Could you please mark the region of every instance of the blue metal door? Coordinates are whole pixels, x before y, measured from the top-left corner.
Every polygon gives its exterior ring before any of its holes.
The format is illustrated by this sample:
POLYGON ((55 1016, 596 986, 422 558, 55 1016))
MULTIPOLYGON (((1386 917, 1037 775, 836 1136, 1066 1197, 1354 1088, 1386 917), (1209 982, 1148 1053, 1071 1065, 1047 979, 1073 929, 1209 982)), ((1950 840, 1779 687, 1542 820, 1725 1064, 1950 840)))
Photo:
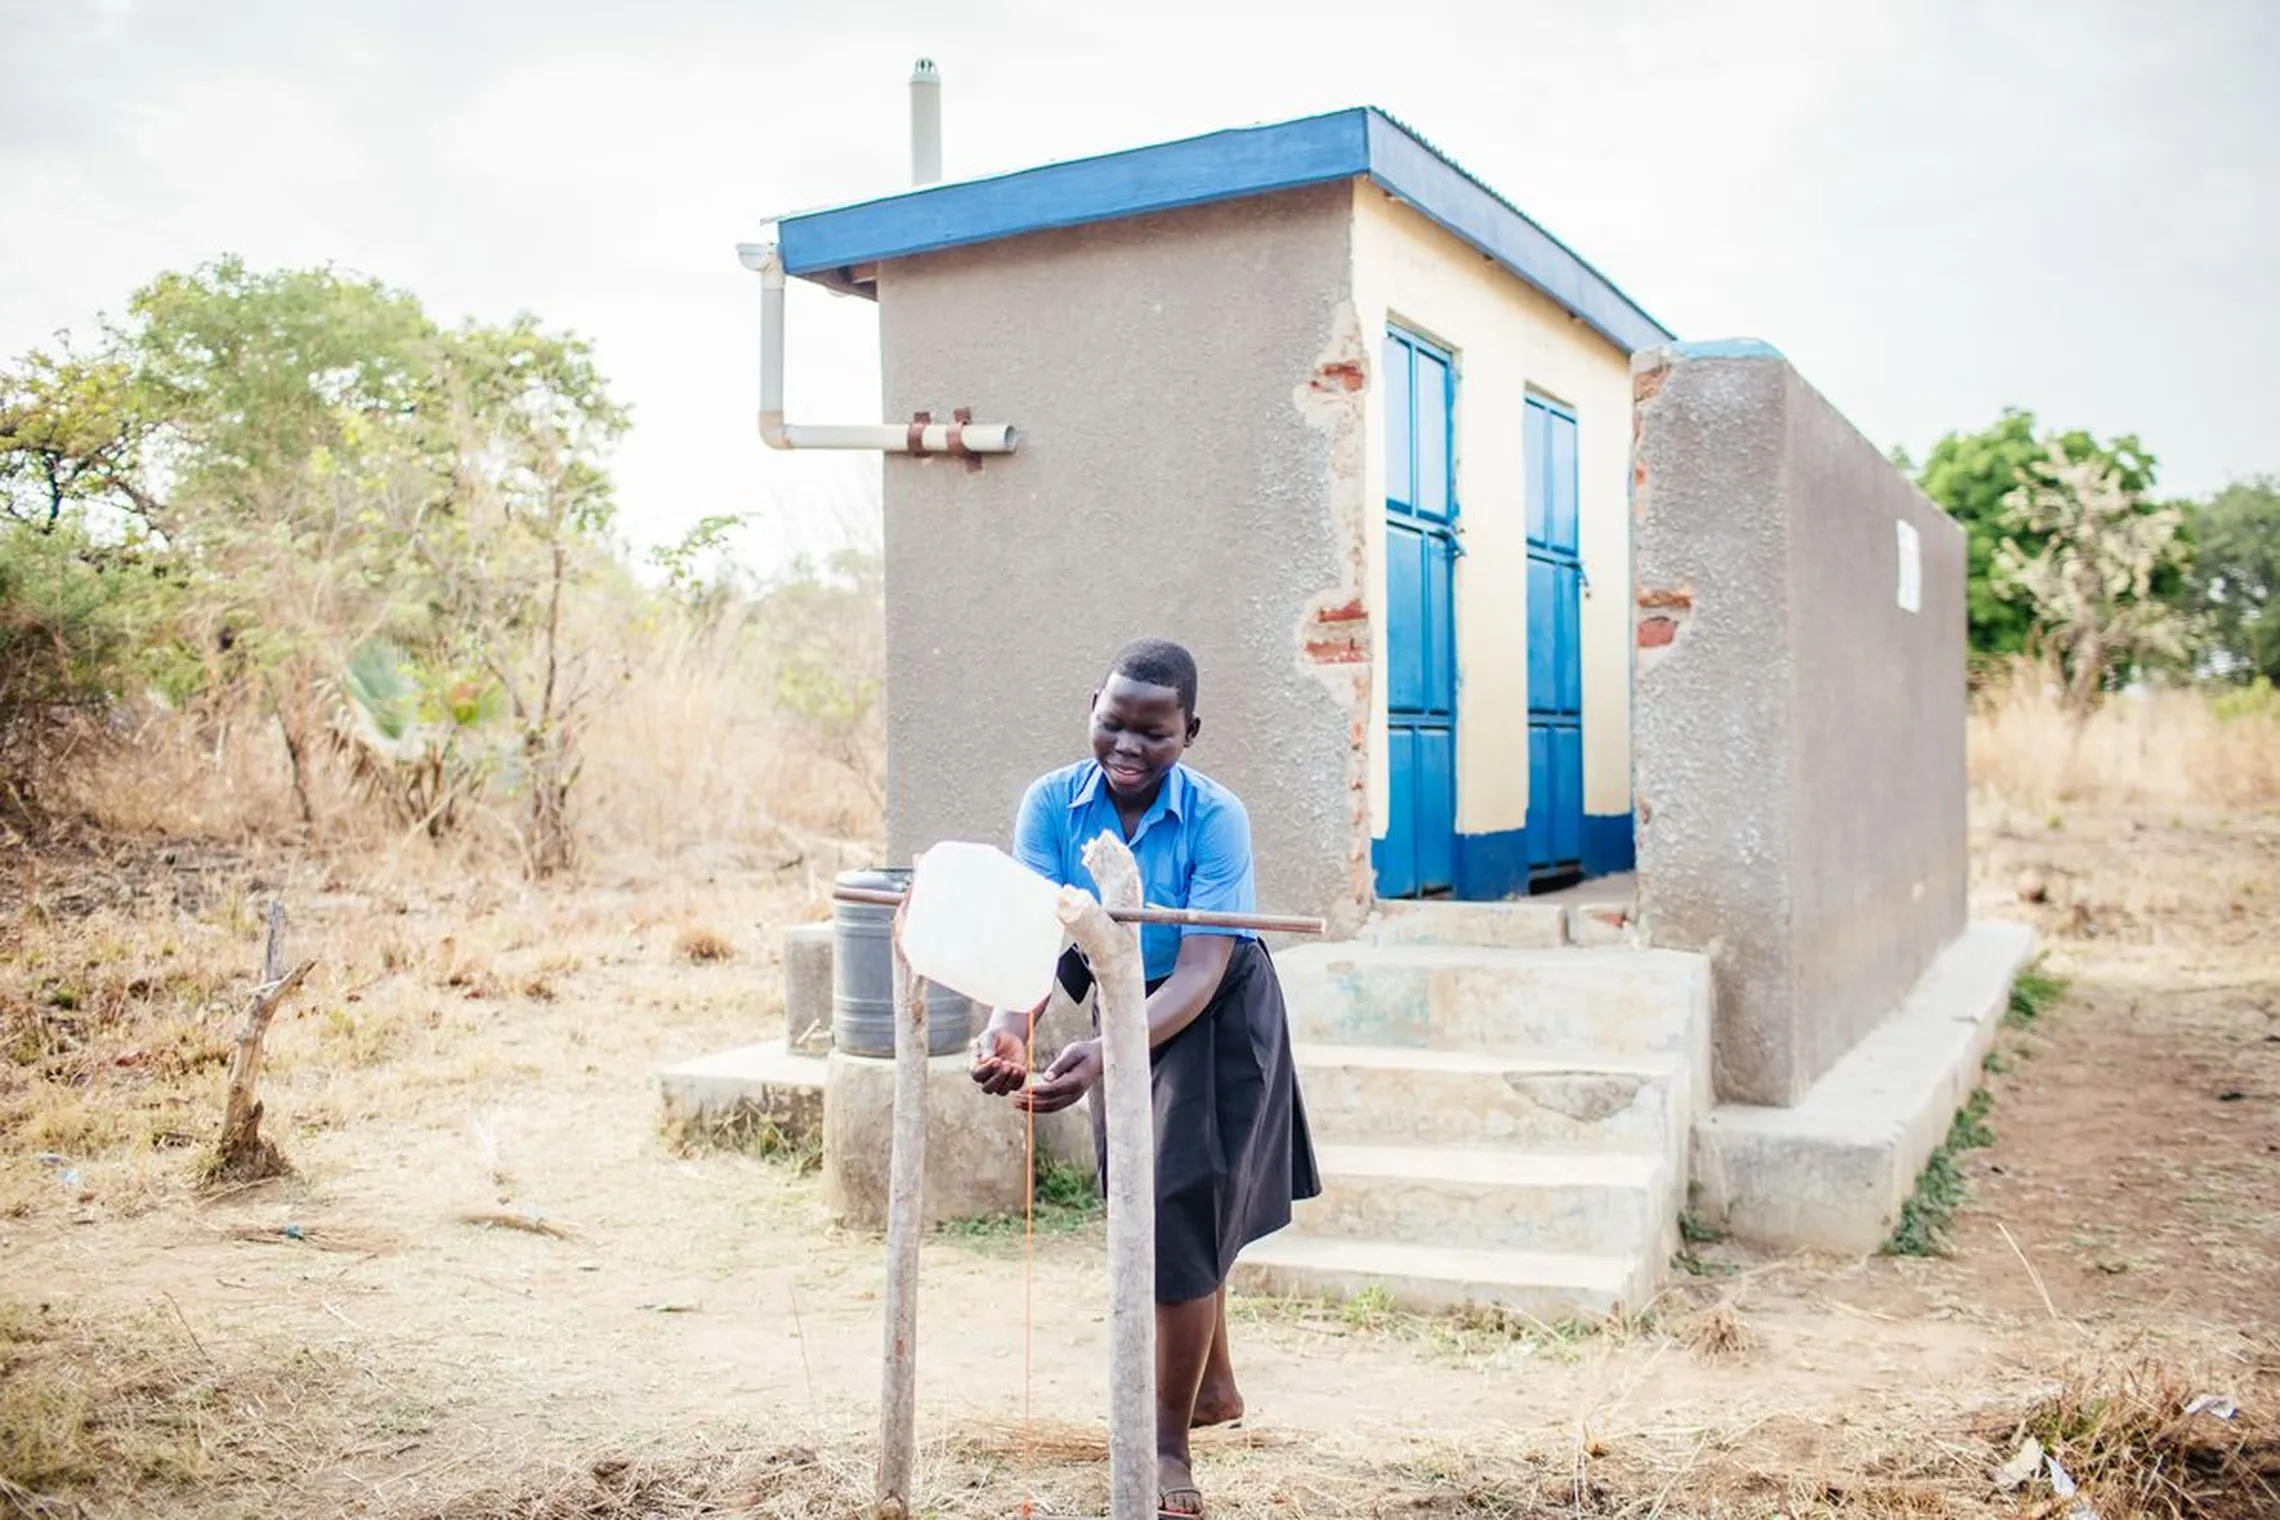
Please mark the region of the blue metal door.
POLYGON ((1583 576, 1578 551, 1578 478, 1575 416, 1564 408, 1531 397, 1526 404, 1523 442, 1527 477, 1529 776, 1527 840, 1531 880, 1569 877, 1581 872, 1583 822, 1580 603, 1583 576))
POLYGON ((1387 334, 1384 351, 1387 421, 1386 633, 1390 811, 1387 832, 1372 848, 1379 896, 1389 898, 1418 896, 1452 889, 1455 863, 1455 727, 1456 687, 1453 591, 1457 505, 1453 479, 1451 437, 1453 374, 1448 354, 1396 329, 1387 334))

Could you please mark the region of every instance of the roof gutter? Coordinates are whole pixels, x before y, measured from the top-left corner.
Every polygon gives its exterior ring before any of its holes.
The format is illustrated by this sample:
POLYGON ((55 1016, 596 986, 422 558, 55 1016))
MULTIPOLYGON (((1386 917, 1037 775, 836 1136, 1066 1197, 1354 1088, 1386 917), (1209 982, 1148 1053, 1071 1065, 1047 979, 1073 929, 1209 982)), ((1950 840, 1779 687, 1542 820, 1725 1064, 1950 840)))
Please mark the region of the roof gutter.
MULTIPOLYGON (((969 409, 959 408, 948 422, 936 422, 929 412, 916 413, 908 423, 842 424, 789 424, 784 417, 784 344, 786 275, 779 242, 738 244, 739 261, 761 278, 759 434, 764 444, 775 450, 854 450, 923 456, 940 454, 966 457, 978 468, 980 455, 1014 453, 1018 434, 1011 424, 974 424, 969 409)), ((913 176, 919 185, 938 180, 941 172, 939 78, 932 61, 921 59, 911 81, 913 176)))

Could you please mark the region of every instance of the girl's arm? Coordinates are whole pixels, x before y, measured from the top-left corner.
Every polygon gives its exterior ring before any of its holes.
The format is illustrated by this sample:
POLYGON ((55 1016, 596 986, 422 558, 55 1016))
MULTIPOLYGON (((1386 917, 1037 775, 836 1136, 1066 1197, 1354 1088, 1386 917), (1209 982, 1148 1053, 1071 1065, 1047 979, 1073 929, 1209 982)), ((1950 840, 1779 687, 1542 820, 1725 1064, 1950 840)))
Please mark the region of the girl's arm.
POLYGON ((1173 972, 1147 1001, 1150 1049, 1161 1045, 1185 1029, 1210 1003, 1220 987, 1237 941, 1225 935, 1189 933, 1183 936, 1173 972))
MULTIPOLYGON (((1174 971, 1146 1002, 1151 1050, 1179 1034, 1209 1005, 1225 975, 1236 941, 1228 936, 1192 934, 1183 937, 1174 971)), ((1016 1107, 1049 1114, 1068 1107, 1099 1081, 1102 1067, 1101 1042, 1096 1038, 1077 1042, 1064 1049, 1037 1084, 1015 1095, 1016 1107)))

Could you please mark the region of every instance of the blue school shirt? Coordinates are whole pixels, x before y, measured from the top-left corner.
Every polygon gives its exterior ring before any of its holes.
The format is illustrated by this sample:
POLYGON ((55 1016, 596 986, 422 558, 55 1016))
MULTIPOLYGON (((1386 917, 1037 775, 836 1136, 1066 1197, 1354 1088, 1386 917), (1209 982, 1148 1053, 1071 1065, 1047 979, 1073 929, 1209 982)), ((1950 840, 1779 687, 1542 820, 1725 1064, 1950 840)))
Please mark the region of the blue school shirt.
MULTIPOLYGON (((1256 911, 1250 828, 1246 808, 1232 791, 1183 765, 1175 765, 1126 844, 1135 857, 1147 905, 1224 912, 1256 911)), ((1097 761, 1086 760, 1033 781, 1022 800, 1015 830, 1014 858, 1055 884, 1078 886, 1098 897, 1098 886, 1081 861, 1084 846, 1105 830, 1121 838, 1121 824, 1105 776, 1097 761)), ((1213 934, 1250 940, 1256 936, 1244 929, 1143 925, 1141 938, 1146 979, 1152 982, 1172 974, 1183 934, 1213 934)))

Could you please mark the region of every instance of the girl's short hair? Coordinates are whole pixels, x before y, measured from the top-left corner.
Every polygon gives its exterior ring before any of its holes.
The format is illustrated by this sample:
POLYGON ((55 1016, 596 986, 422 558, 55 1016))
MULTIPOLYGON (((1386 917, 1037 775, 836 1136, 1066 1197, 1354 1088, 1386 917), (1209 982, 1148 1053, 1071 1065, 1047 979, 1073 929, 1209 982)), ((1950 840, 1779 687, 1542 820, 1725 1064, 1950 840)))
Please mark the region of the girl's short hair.
POLYGON ((1188 651, 1177 643, 1158 638, 1144 638, 1130 642, 1117 652, 1110 668, 1110 675, 1121 675, 1133 681, 1171 688, 1177 692, 1183 710, 1191 715, 1195 712, 1198 683, 1197 665, 1188 651))

